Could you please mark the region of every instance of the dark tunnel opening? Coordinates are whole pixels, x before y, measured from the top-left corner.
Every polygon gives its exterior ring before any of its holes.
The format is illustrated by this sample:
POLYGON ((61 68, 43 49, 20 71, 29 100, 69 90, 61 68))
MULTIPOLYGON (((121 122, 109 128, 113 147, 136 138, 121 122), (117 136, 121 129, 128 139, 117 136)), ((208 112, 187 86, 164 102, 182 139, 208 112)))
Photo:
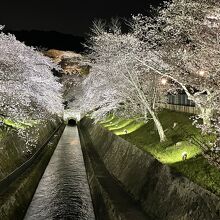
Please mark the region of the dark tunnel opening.
POLYGON ((72 119, 69 119, 68 121, 68 125, 73 126, 77 125, 76 124, 76 120, 72 119))

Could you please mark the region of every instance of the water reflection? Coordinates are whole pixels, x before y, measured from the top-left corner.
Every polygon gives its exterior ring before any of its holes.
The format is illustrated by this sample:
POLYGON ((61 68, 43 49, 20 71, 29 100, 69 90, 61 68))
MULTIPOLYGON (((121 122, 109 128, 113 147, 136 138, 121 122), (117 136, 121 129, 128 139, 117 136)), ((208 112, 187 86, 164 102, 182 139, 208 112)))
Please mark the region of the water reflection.
POLYGON ((36 192, 24 219, 27 220, 41 220, 58 219, 91 220, 95 219, 88 185, 86 175, 82 153, 79 141, 78 132, 76 127, 71 127, 67 126, 64 131, 64 132, 44 174, 40 182, 36 192))

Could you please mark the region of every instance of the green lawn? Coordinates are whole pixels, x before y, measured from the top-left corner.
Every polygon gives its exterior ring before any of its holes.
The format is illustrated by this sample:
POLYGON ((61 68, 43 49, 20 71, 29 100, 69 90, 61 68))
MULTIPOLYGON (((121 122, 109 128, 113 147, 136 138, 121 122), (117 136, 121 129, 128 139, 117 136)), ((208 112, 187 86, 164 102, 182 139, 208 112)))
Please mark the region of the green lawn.
POLYGON ((193 138, 202 141, 213 138, 214 137, 206 137, 202 136, 200 130, 195 128, 192 124, 192 120, 190 118, 189 120, 190 114, 166 110, 164 110, 158 115, 165 131, 167 139, 164 143, 160 143, 158 134, 154 126, 153 121, 148 122, 147 124, 141 123, 131 119, 119 119, 112 116, 109 116, 107 120, 100 123, 109 130, 150 153, 160 161, 165 164, 167 164, 190 179, 203 187, 208 189, 220 196, 220 171, 215 167, 210 165, 205 158, 201 155, 201 149, 193 143, 193 138), (182 161, 182 152, 187 152, 187 160, 182 161))

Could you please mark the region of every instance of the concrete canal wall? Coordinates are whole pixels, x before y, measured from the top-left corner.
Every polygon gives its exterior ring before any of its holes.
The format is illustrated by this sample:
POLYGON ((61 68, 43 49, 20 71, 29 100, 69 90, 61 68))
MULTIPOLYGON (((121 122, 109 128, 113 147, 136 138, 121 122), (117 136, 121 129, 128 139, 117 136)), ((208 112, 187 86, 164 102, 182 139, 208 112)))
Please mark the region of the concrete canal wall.
MULTIPOLYGON (((84 118, 80 123, 80 127, 86 130, 89 134, 92 144, 109 172, 113 176, 120 182, 128 194, 130 194, 146 213, 154 219, 160 220, 215 220, 220 219, 220 198, 189 180, 180 174, 173 171, 167 166, 162 164, 150 155, 116 135, 115 135, 104 128, 100 125, 94 125, 91 119, 84 118)), ((101 193, 103 192, 98 192, 97 181, 92 179, 95 177, 90 168, 88 171, 92 175, 89 175, 92 189, 95 193, 101 193)), ((99 194, 98 198, 102 198, 99 194)))

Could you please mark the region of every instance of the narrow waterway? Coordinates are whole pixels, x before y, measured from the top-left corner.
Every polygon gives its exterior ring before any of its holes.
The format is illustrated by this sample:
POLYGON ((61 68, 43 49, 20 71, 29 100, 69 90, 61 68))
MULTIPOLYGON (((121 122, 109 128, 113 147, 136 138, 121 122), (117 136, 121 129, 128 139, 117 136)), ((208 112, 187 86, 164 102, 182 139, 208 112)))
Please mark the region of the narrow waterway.
POLYGON ((67 126, 49 163, 41 180, 31 203, 26 213, 25 220, 42 220, 59 219, 90 220, 95 220, 93 209, 84 163, 80 144, 79 140, 78 131, 76 126, 73 127, 67 126))

